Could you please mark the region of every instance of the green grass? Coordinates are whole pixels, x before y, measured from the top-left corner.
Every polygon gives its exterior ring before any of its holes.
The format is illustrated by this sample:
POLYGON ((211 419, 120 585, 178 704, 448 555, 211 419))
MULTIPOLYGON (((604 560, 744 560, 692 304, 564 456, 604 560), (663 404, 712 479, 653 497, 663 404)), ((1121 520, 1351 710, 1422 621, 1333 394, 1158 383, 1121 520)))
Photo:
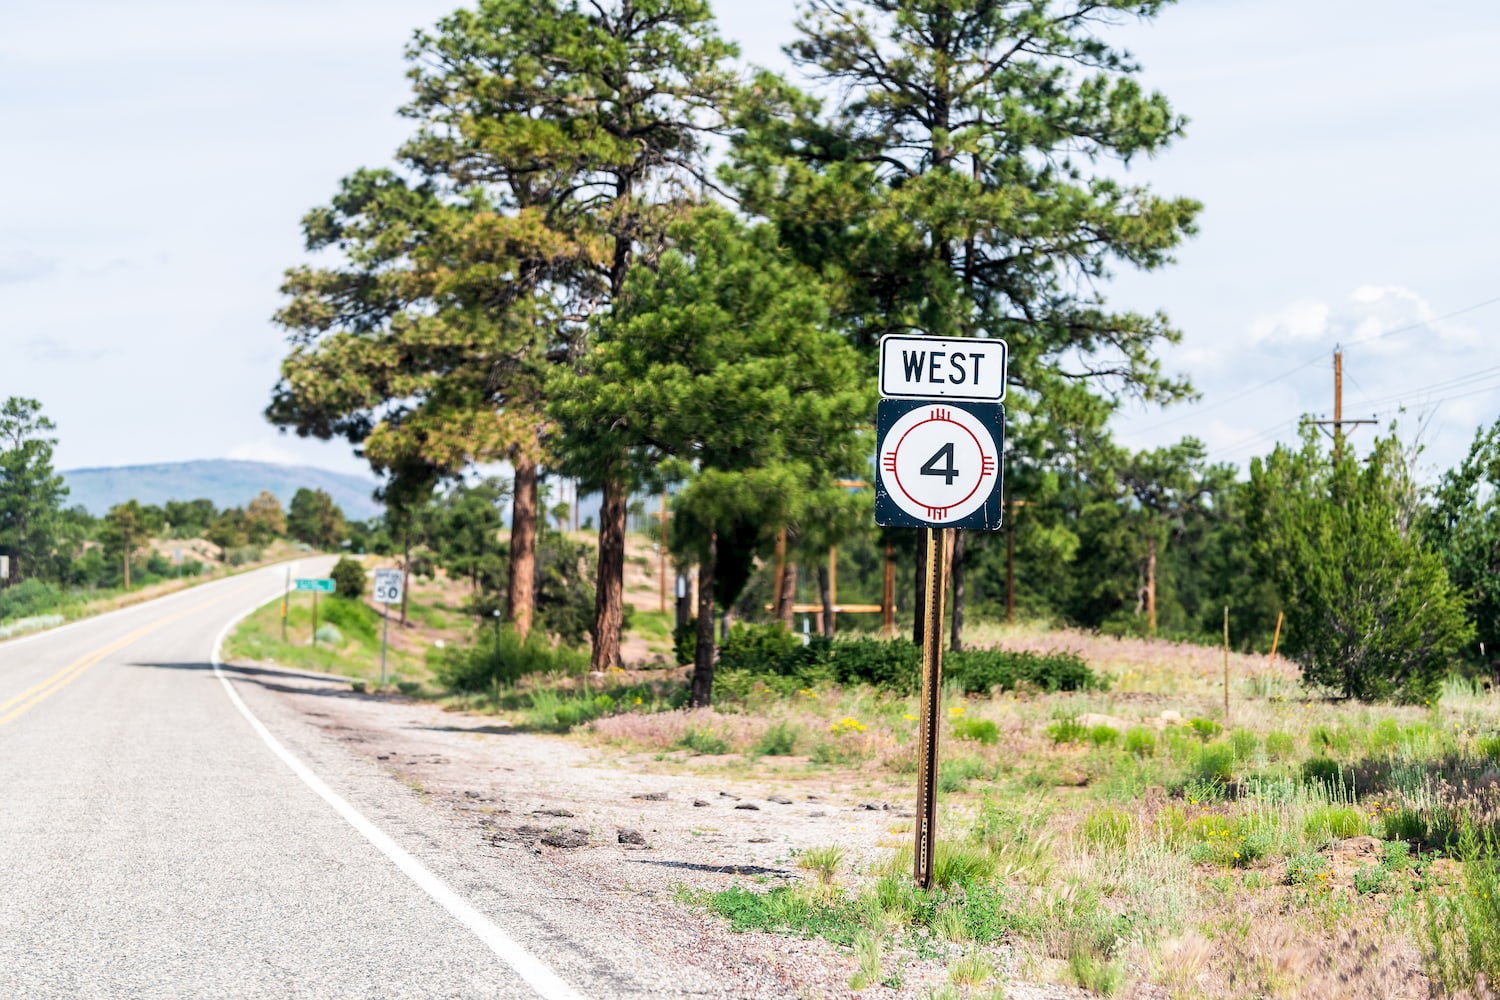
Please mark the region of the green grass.
MULTIPOLYGON (((293 594, 289 602, 286 641, 282 641, 281 604, 278 600, 259 609, 236 627, 226 643, 225 654, 230 659, 245 659, 352 677, 367 681, 378 680, 380 671, 381 615, 363 603, 330 596, 318 599, 318 624, 334 624, 342 634, 344 642, 338 649, 325 644, 311 645, 312 623, 312 604, 310 596, 293 594)), ((388 677, 411 681, 427 681, 431 676, 424 657, 393 648, 388 649, 387 666, 388 677)))

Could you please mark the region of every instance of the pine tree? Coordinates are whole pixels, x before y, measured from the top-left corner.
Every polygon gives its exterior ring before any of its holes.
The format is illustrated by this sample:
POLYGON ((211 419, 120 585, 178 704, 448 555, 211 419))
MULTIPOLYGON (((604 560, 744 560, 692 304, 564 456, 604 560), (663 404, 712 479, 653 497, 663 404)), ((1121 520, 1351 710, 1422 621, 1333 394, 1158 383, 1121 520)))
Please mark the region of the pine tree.
POLYGON ((55 550, 57 519, 68 490, 62 478, 53 472, 52 455, 56 440, 47 435, 56 428, 52 421, 43 415, 38 400, 10 396, 0 408, 0 551, 9 556, 9 577, 4 583, 15 584, 28 577, 42 574, 55 550))
POLYGON ((746 581, 754 557, 773 542, 776 525, 797 523, 837 494, 832 481, 866 466, 870 442, 865 428, 873 408, 873 388, 852 348, 827 329, 826 290, 779 248, 770 227, 747 228, 721 209, 703 207, 673 229, 674 245, 661 256, 657 268, 633 271, 611 313, 598 326, 591 351, 579 371, 556 378, 551 411, 570 447, 586 452, 599 446, 622 447, 633 464, 630 474, 656 488, 672 481, 681 484, 674 500, 674 546, 693 555, 699 566, 699 613, 692 704, 707 705, 712 699, 715 605, 729 607, 746 581))
POLYGON ((870 351, 881 335, 895 332, 1007 338, 1011 351, 1007 462, 1033 456, 1042 461, 1095 444, 1122 393, 1167 402, 1187 393, 1186 384, 1163 376, 1152 351, 1179 336, 1163 315, 1109 310, 1101 288, 1117 265, 1154 270, 1193 229, 1198 203, 1159 196, 1095 170, 1096 162, 1156 155, 1183 134, 1184 121, 1161 95, 1141 89, 1131 55, 1107 43, 1101 32, 1125 20, 1155 17, 1167 0, 810 0, 797 26, 802 37, 787 49, 795 62, 846 97, 831 113, 769 75, 759 78, 755 102, 745 106, 729 178, 749 210, 776 221, 784 242, 839 289, 835 317, 853 342, 870 351))

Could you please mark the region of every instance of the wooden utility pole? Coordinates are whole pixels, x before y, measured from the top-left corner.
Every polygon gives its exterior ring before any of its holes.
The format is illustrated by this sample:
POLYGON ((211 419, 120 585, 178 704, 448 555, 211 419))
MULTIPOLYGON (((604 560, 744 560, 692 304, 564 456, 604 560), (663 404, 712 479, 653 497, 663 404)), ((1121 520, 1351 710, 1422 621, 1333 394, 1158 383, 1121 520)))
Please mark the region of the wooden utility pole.
POLYGON ((1028 505, 1030 501, 1018 500, 1011 500, 1010 505, 1010 516, 1009 523, 1006 527, 1007 539, 1007 624, 1014 624, 1015 616, 1015 584, 1014 565, 1015 543, 1015 519, 1017 511, 1020 507, 1028 505))
POLYGON ((1226 726, 1230 718, 1229 683, 1229 607, 1225 606, 1224 610, 1223 625, 1224 651, 1224 689, 1223 693, 1224 703, 1224 718, 1226 726))
POLYGON ((887 542, 884 548, 884 575, 882 599, 883 631, 884 636, 891 639, 895 634, 895 556, 893 543, 887 542))
MULTIPOLYGON (((663 491, 661 499, 661 507, 659 513, 660 534, 659 543, 659 586, 660 594, 659 609, 662 614, 666 614, 668 588, 666 571, 667 565, 667 526, 668 522, 667 501, 667 493, 663 491)), ((576 486, 575 488, 575 510, 576 508, 576 486)))
POLYGON ((1346 425, 1376 424, 1376 419, 1358 419, 1344 420, 1342 414, 1342 395, 1343 369, 1342 350, 1336 347, 1334 355, 1334 399, 1333 420, 1311 421, 1315 425, 1321 427, 1332 425, 1333 455, 1336 462, 1341 456, 1344 437, 1343 428, 1346 425))

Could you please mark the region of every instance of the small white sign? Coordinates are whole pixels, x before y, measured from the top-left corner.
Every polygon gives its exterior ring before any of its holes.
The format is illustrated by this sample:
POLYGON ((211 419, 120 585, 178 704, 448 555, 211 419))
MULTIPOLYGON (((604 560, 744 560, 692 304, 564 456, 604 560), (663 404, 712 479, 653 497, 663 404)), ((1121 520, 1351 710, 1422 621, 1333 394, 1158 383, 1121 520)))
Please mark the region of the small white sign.
POLYGON ((1004 340, 973 338, 944 338, 925 336, 887 335, 880 342, 879 389, 882 396, 891 398, 948 399, 982 402, 1002 402, 1005 397, 1008 347, 1004 340))
POLYGON ((374 595, 377 602, 388 604, 395 604, 401 602, 403 587, 403 572, 399 569, 375 569, 374 574, 374 595))

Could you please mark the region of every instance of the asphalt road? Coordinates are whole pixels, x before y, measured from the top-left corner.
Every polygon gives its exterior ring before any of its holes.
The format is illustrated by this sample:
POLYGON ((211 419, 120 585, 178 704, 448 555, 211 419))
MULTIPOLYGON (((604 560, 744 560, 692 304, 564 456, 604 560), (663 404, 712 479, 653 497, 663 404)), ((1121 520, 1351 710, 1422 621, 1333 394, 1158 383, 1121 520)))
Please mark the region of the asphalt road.
MULTIPOLYGON (((214 646, 233 620, 280 593, 285 570, 274 566, 0 647, 0 997, 567 997, 584 982, 598 995, 653 995, 648 971, 632 974, 628 958, 592 950, 506 894, 503 879, 466 877, 464 862, 425 828, 408 790, 311 738, 278 709, 266 677, 215 667, 214 646)), ((325 568, 308 560, 304 574, 325 568)))

